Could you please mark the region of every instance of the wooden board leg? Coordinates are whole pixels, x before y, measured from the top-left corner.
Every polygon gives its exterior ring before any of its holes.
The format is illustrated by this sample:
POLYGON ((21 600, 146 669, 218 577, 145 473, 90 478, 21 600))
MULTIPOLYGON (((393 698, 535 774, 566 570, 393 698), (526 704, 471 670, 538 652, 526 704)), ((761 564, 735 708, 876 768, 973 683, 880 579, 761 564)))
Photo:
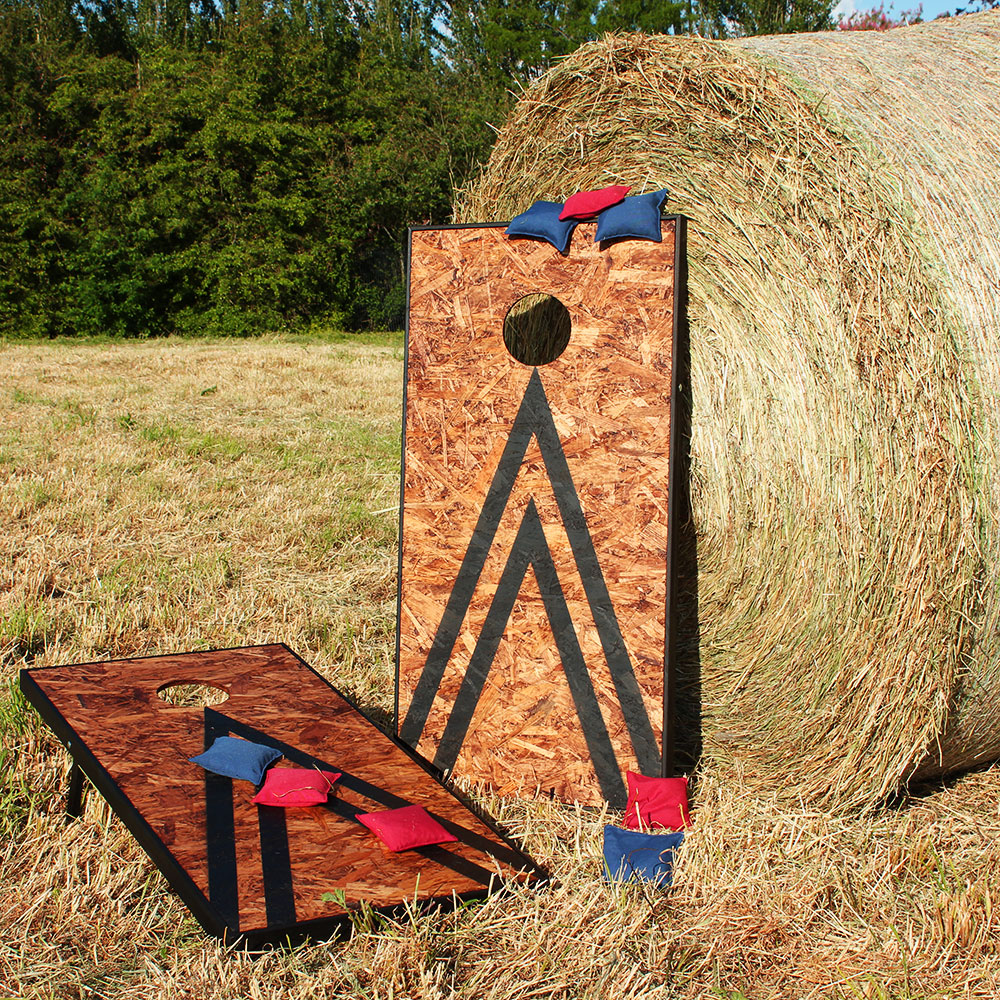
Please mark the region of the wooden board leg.
POLYGON ((78 818, 82 812, 84 781, 84 775, 78 764, 74 761, 71 766, 69 787, 66 800, 66 817, 68 822, 78 818))

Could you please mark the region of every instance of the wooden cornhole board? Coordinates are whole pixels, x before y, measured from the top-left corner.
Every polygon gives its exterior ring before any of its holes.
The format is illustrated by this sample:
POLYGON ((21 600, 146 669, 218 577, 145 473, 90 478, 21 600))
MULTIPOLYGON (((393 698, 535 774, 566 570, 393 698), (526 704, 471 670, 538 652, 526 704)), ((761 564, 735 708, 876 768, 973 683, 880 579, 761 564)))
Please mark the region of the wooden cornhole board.
POLYGON ((291 936, 330 934, 364 903, 383 912, 405 903, 453 905, 454 901, 481 897, 508 880, 522 881, 543 876, 534 863, 432 776, 426 764, 379 729, 285 645, 264 646, 28 670, 20 673, 21 689, 71 753, 74 762, 104 796, 208 933, 254 945, 291 936), (189 761, 221 734, 242 737, 277 748, 296 766, 316 766, 344 772, 326 806, 288 809, 253 805, 254 786, 207 772, 189 761), (460 841, 392 854, 353 815, 420 803, 460 841), (157 697, 158 690, 182 682, 221 687, 230 697, 214 708, 173 707, 157 697))
POLYGON ((579 225, 565 256, 543 241, 506 238, 501 225, 418 228, 410 232, 397 673, 397 733, 437 766, 509 793, 540 793, 585 803, 625 804, 624 770, 656 775, 670 773, 670 670, 674 640, 674 535, 677 525, 679 335, 683 324, 685 232, 683 216, 663 219, 661 243, 631 239, 606 246, 594 244, 595 223, 579 225), (553 295, 568 309, 573 331, 560 357, 536 368, 519 362, 504 347, 504 317, 524 295, 553 295))

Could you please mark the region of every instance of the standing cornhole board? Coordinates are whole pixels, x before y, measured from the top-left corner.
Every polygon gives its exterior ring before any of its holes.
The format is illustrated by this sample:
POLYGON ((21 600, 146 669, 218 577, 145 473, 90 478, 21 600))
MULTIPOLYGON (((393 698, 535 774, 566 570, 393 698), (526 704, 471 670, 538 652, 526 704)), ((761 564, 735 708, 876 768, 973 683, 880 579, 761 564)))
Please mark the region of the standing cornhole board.
MULTIPOLYGON (((674 536, 677 526, 679 332, 683 322, 685 233, 684 218, 662 219, 662 241, 624 240, 606 246, 594 243, 595 223, 578 225, 566 255, 542 241, 507 238, 502 224, 416 228, 410 232, 397 659, 397 733, 437 766, 506 793, 551 795, 571 802, 625 804, 624 771, 670 774, 671 661, 674 642, 674 536), (543 365, 516 360, 504 339, 517 345, 526 327, 514 322, 524 304, 545 296, 559 300, 538 305, 539 314, 565 319, 568 339, 561 354, 543 365)), ((532 362, 530 347, 514 351, 532 362)))
POLYGON ((534 863, 437 780, 426 763, 371 722, 286 646, 280 644, 21 671, 21 689, 71 753, 74 762, 69 812, 78 813, 82 773, 100 791, 208 932, 253 945, 290 936, 330 934, 364 904, 381 913, 405 905, 452 905, 455 901, 481 897, 509 881, 535 880, 543 875, 534 863), (217 736, 235 736, 278 749, 292 765, 343 772, 333 796, 323 806, 290 809, 253 805, 254 785, 206 771, 187 760, 205 750, 217 736), (355 814, 419 804, 459 840, 397 853, 388 852, 355 814), (180 707, 159 699, 159 690, 188 682, 222 689, 230 697, 214 707, 180 707))

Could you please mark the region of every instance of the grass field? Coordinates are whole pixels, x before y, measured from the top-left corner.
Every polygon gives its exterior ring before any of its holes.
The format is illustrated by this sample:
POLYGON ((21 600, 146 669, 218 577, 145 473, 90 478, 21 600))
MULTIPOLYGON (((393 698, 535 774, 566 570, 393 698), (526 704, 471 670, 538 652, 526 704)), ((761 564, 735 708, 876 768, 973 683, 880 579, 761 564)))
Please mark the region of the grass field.
POLYGON ((15 690, 19 667, 283 640, 382 721, 391 712, 402 346, 394 338, 373 343, 316 341, 0 345, 0 908, 0 998, 393 998, 610 998, 991 997, 1000 990, 1000 769, 983 770, 863 816, 839 817, 752 800, 706 775, 699 784, 695 827, 682 849, 674 887, 668 894, 605 886, 599 875, 600 829, 610 814, 539 803, 481 800, 557 878, 557 885, 537 893, 519 891, 449 915, 413 912, 396 921, 358 920, 349 939, 250 956, 208 940, 100 797, 90 794, 82 818, 68 825, 62 816, 69 758, 15 690))

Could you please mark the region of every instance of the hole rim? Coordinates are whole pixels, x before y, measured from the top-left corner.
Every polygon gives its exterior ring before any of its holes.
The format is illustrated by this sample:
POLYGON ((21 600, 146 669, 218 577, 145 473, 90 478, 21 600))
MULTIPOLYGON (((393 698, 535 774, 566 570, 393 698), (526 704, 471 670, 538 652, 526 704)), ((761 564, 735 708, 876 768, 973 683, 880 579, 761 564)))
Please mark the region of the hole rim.
POLYGON ((207 707, 214 707, 224 703, 230 699, 232 691, 218 683, 198 678, 182 678, 168 681, 156 687, 155 696, 160 705, 165 708, 187 710, 196 709, 201 710, 207 707), (198 688, 207 689, 204 695, 198 696, 191 690, 181 696, 184 701, 175 701, 163 696, 165 693, 177 688, 186 689, 198 688))
POLYGON ((508 356, 521 365, 532 368, 550 365, 564 356, 572 339, 573 323, 572 314, 564 302, 553 293, 535 290, 521 295, 510 304, 505 313, 501 326, 501 337, 508 356), (550 321, 554 332, 548 344, 539 344, 531 324, 550 321), (534 320, 521 318, 537 308, 539 312, 534 320), (554 319, 544 315, 545 308, 555 313, 554 319), (521 310, 512 317, 521 305, 521 310))

